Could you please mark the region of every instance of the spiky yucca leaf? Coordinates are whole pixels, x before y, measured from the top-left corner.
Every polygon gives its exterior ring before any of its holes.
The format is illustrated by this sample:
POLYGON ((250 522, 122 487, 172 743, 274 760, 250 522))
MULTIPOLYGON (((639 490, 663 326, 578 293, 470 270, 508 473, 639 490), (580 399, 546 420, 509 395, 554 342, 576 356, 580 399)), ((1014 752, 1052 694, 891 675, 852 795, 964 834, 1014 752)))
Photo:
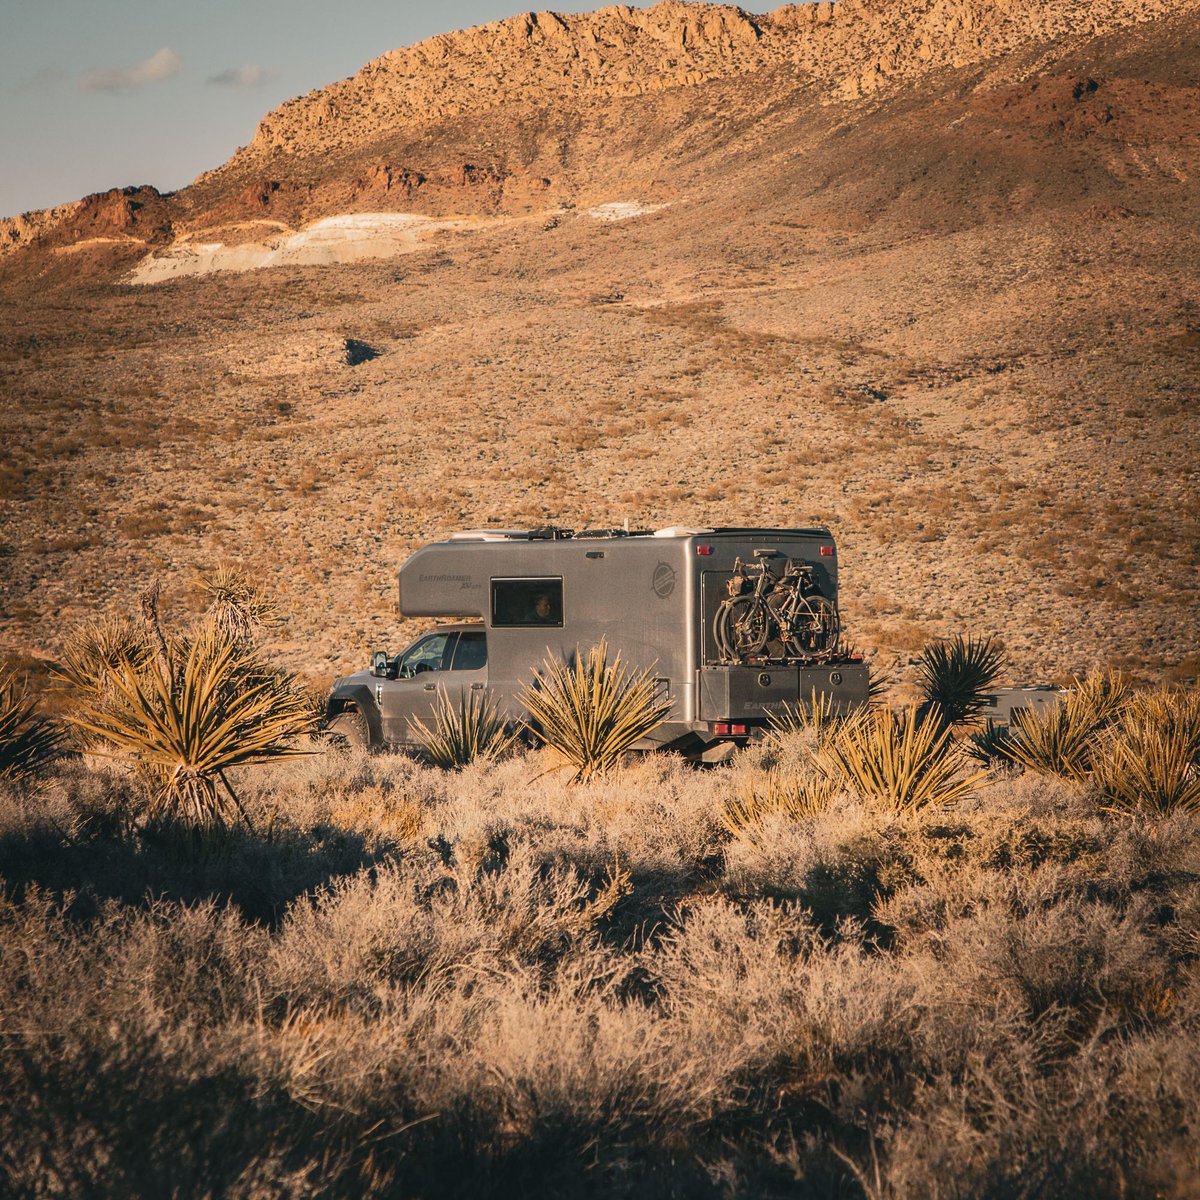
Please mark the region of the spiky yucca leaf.
POLYGON ((143 624, 124 618, 103 618, 88 623, 76 631, 68 640, 54 674, 59 681, 66 684, 74 698, 104 695, 109 687, 110 674, 122 663, 131 664, 136 670, 145 667, 154 656, 143 624))
POLYGON ((1162 688, 1158 690, 1134 693, 1127 702, 1121 714, 1121 724, 1125 728, 1136 726, 1156 730, 1165 735, 1178 736, 1192 762, 1200 762, 1200 691, 1175 688, 1162 688))
POLYGON ((828 811, 838 793, 838 787, 832 778, 818 774, 805 777, 788 776, 772 771, 761 777, 751 779, 740 788, 736 794, 725 801, 721 811, 722 822, 735 838, 756 846, 762 844, 761 825, 765 818, 776 813, 794 821, 804 820, 828 811))
POLYGON ((658 726, 672 707, 670 701, 660 697, 651 669, 632 676, 618 654, 609 665, 607 643, 602 641, 583 656, 577 651, 570 665, 549 657, 534 684, 523 688, 519 700, 536 723, 541 737, 577 769, 572 781, 587 781, 613 770, 628 749, 658 726))
POLYGON ((822 746, 846 721, 856 719, 862 710, 856 709, 841 713, 830 694, 813 691, 809 703, 800 702, 796 704, 782 703, 777 710, 768 711, 767 720, 771 734, 778 738, 797 733, 806 733, 812 736, 818 746, 822 746))
POLYGON ((248 574, 235 567, 222 565, 212 575, 202 578, 201 587, 209 596, 208 617, 217 630, 236 643, 248 646, 253 640, 255 629, 277 623, 277 606, 262 587, 252 581, 248 574))
POLYGON ((450 769, 466 765, 479 758, 492 759, 499 758, 511 750, 520 735, 520 727, 512 728, 493 701, 484 694, 461 689, 456 703, 444 688, 439 688, 436 696, 433 730, 419 719, 410 723, 431 763, 443 769, 450 769))
POLYGON ((932 715, 935 708, 944 724, 956 725, 975 720, 987 703, 986 692, 999 676, 1004 664, 1004 652, 993 636, 980 638, 957 636, 952 639, 932 642, 925 647, 919 658, 919 686, 925 701, 925 715, 932 715))
POLYGON ((1144 815, 1159 816, 1181 811, 1200 812, 1200 774, 1195 759, 1195 750, 1183 728, 1163 727, 1140 719, 1109 729, 1093 765, 1094 778, 1108 810, 1131 816, 1144 815))
POLYGON ((984 729, 972 733, 963 743, 966 756, 988 767, 1013 763, 1011 745, 1013 734, 1008 726, 996 724, 989 718, 984 729))
POLYGON ((1111 673, 1095 672, 1075 684, 1057 705, 1018 714, 1010 747, 1012 759, 1038 774, 1051 774, 1078 781, 1086 779, 1091 771, 1101 735, 1119 713, 1129 694, 1129 686, 1121 676, 1111 673))
POLYGON ((898 714, 885 711, 873 712, 866 719, 846 725, 825 749, 824 758, 835 778, 856 791, 868 802, 897 813, 906 813, 932 806, 947 806, 969 796, 975 784, 986 776, 981 772, 965 778, 960 774, 965 761, 961 746, 952 739, 949 727, 936 712, 923 714, 917 708, 909 708, 898 714))
POLYGON ((129 661, 119 662, 110 673, 111 695, 101 698, 84 696, 71 720, 79 729, 108 746, 112 754, 131 759, 155 780, 151 814, 174 818, 203 829, 223 826, 235 811, 245 817, 224 773, 231 768, 299 753, 292 740, 312 729, 312 714, 302 694, 288 688, 245 651, 213 631, 203 632, 192 641, 183 660, 139 667, 129 661))
POLYGON ((35 776, 62 751, 63 732, 60 726, 47 719, 38 719, 36 706, 13 672, 0 672, 0 779, 23 781, 35 776))
POLYGON ((1178 811, 1200 811, 1200 692, 1169 689, 1131 694, 1114 722, 1105 732, 1093 760, 1093 777, 1108 810, 1129 815, 1164 815, 1178 811))

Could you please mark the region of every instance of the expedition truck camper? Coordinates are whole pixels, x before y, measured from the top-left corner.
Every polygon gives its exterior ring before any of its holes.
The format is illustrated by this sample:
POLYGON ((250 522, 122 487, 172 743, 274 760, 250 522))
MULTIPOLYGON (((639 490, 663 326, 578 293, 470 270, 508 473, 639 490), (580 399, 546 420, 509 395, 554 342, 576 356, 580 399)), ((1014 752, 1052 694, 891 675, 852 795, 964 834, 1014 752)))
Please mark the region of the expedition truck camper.
POLYGON ((652 533, 606 530, 575 532, 552 527, 534 530, 483 530, 458 533, 414 552, 399 571, 399 610, 404 617, 455 619, 430 629, 397 656, 375 652, 370 669, 336 681, 328 701, 327 724, 350 741, 375 747, 413 743, 412 720, 431 721, 439 688, 455 700, 462 691, 484 692, 515 720, 526 717, 517 697, 549 656, 568 661, 602 641, 633 670, 650 669, 671 708, 664 722, 639 746, 674 749, 706 759, 764 733, 771 710, 826 695, 840 711, 867 703, 868 675, 864 662, 839 652, 837 550, 829 529, 669 528, 652 533))

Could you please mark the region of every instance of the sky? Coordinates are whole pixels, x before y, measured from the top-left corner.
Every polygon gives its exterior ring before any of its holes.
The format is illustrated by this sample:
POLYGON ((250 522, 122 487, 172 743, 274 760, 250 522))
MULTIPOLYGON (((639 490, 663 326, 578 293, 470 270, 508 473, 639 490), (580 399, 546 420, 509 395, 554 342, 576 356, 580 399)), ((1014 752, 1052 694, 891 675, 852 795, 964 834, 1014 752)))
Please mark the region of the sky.
MULTIPOLYGON (((371 58, 435 34, 492 21, 524 10, 517 0, 440 0, 436 3, 369 0, 0 0, 0 217, 52 206, 116 186, 150 184, 164 191, 183 187, 203 171, 216 167, 251 139, 259 118, 285 100, 353 74, 371 58)), ((601 7, 605 0, 586 4, 551 3, 558 12, 579 12, 601 7)))

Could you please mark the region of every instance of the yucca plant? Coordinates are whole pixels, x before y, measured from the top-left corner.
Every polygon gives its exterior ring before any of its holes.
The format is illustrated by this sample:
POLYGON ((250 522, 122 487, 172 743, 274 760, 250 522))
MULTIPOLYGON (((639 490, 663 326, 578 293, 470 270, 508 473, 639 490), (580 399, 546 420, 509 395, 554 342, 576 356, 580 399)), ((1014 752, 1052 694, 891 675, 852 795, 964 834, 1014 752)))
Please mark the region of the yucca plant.
POLYGON ((1192 762, 1200 762, 1200 691, 1174 688, 1163 688, 1158 690, 1134 693, 1126 703, 1120 721, 1125 728, 1140 725, 1179 738, 1192 762))
POLYGON ((950 805, 970 795, 975 784, 986 776, 982 772, 963 778, 964 754, 960 745, 952 739, 950 729, 938 713, 909 708, 898 714, 886 711, 873 712, 864 720, 849 723, 828 743, 822 757, 834 779, 857 792, 870 803, 896 813, 908 813, 928 807, 950 805))
POLYGON ((1013 734, 1008 726, 1000 725, 989 719, 983 729, 970 734, 963 742, 964 751, 969 758, 988 767, 1013 763, 1011 746, 1013 734))
POLYGON ((722 822, 734 837, 757 846, 761 841, 759 830, 764 818, 777 813, 793 821, 808 819, 828 811, 838 793, 838 787, 834 780, 819 773, 803 777, 772 772, 744 783, 735 795, 726 800, 721 811, 722 822))
POLYGON ((26 688, 12 671, 2 671, 0 675, 0 779, 22 782, 35 776, 62 752, 63 732, 59 725, 48 719, 40 718, 26 688))
POLYGON ((1195 748, 1184 729, 1135 720, 1110 729, 1093 763, 1093 777, 1108 810, 1131 816, 1142 815, 1159 816, 1181 811, 1200 812, 1200 775, 1195 758, 1195 748))
POLYGON ((219 829, 237 817, 250 823, 225 774, 229 769, 300 753, 293 740, 313 728, 312 711, 304 695, 213 626, 205 624, 184 651, 168 648, 166 662, 137 663, 122 659, 110 668, 105 694, 84 694, 70 719, 75 726, 115 756, 132 760, 152 781, 151 816, 175 819, 202 830, 219 829))
POLYGON ((108 692, 110 675, 121 663, 128 663, 139 671, 153 659, 153 653, 144 626, 129 619, 117 618, 103 618, 84 625, 69 639, 55 670, 56 679, 67 686, 71 696, 77 699, 84 696, 100 697, 108 692))
POLYGON ((986 693, 1001 673, 1004 663, 1003 649, 993 636, 979 638, 957 635, 953 639, 930 642, 919 657, 918 682, 924 701, 921 710, 921 717, 937 716, 945 725, 957 725, 974 721, 987 702, 986 693))
POLYGON ((628 749, 658 726, 672 707, 670 701, 661 697, 651 669, 634 675, 623 665, 619 654, 609 664, 607 643, 602 641, 583 656, 577 651, 570 664, 549 657, 532 685, 522 688, 519 700, 531 716, 542 739, 576 768, 573 782, 584 782, 605 774, 616 766, 628 749))
POLYGON ((1129 694, 1128 683, 1117 674, 1096 672, 1076 682, 1059 703, 1040 710, 1029 710, 1017 716, 1010 744, 1010 758, 1036 773, 1050 774, 1078 781, 1086 779, 1091 771, 1101 735, 1119 713, 1129 694))
POLYGON ((247 574, 235 567, 222 565, 211 575, 201 579, 201 588, 209 597, 208 618, 215 628, 236 644, 248 646, 253 642, 255 630, 275 624, 278 618, 276 604, 261 586, 253 582, 247 574))
POLYGON ((452 700, 445 689, 439 688, 435 701, 434 722, 432 730, 419 718, 409 724, 421 743, 425 755, 433 765, 446 769, 461 767, 479 758, 492 759, 501 757, 512 749, 521 733, 520 726, 513 727, 501 713, 496 703, 481 693, 460 691, 457 701, 452 700))
POLYGON ((783 702, 777 710, 768 711, 767 718, 770 734, 777 738, 799 733, 810 734, 818 747, 823 746, 845 722, 855 719, 863 710, 858 709, 842 712, 829 694, 814 691, 808 703, 801 702, 794 704, 783 702))

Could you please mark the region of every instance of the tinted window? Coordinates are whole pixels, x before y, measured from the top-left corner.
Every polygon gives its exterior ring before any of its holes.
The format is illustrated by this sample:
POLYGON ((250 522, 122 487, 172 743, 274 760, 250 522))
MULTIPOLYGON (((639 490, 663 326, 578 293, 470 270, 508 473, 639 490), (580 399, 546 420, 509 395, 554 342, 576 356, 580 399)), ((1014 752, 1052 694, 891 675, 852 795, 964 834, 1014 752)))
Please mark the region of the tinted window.
POLYGON ((487 665, 486 635, 482 632, 464 632, 460 634, 452 665, 452 670, 479 670, 487 665))
POLYGON ((561 578, 492 580, 492 617, 494 626, 561 626, 563 622, 563 587, 561 578))
POLYGON ((411 674, 424 671, 445 669, 453 639, 458 635, 451 633, 429 635, 416 643, 403 655, 401 666, 401 674, 411 674))

